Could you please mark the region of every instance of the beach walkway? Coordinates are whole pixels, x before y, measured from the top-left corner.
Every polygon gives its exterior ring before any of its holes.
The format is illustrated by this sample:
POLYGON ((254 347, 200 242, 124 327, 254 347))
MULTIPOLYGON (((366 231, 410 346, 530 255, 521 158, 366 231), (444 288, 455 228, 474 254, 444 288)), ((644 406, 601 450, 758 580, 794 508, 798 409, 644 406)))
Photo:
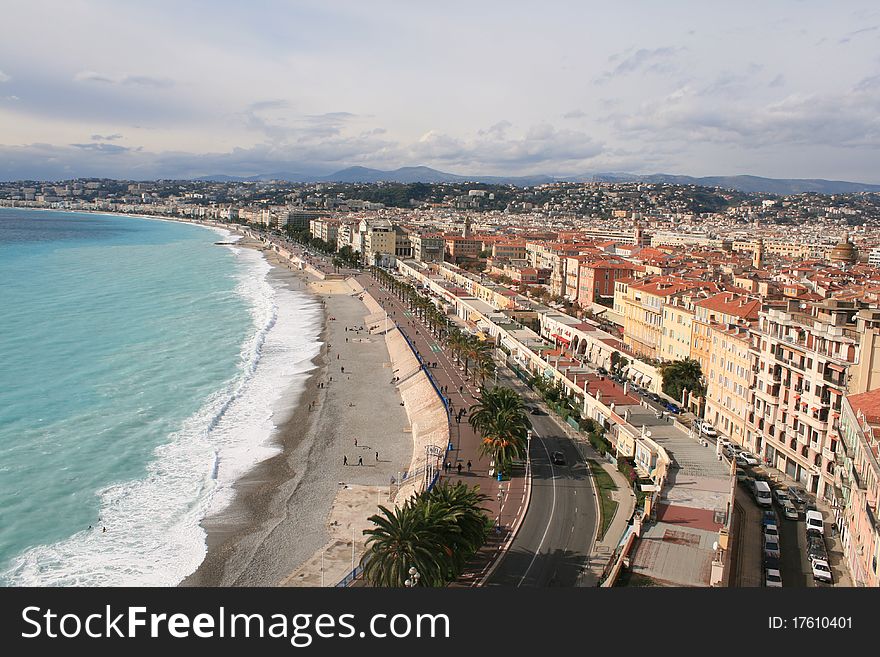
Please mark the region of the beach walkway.
POLYGON ((452 417, 450 428, 450 440, 452 447, 444 459, 452 466, 441 474, 441 480, 464 483, 470 486, 479 485, 481 491, 490 497, 483 505, 499 527, 456 584, 476 586, 483 580, 491 566, 509 544, 528 506, 528 488, 524 470, 514 471, 511 480, 500 482, 490 473, 489 459, 479 453, 480 440, 468 423, 465 415, 458 424, 454 418, 460 408, 468 409, 479 397, 478 389, 464 374, 463 367, 457 365, 449 352, 414 315, 403 301, 389 291, 369 274, 359 274, 356 279, 388 313, 390 318, 407 337, 424 362, 437 364, 428 368, 437 385, 444 391, 449 400, 452 417))

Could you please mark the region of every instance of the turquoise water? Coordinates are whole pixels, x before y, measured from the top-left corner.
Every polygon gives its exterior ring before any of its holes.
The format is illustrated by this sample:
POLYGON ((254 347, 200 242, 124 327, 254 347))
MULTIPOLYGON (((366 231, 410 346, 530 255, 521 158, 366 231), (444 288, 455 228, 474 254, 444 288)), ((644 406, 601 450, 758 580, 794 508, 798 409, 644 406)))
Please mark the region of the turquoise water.
POLYGON ((286 331, 300 338, 273 350, 274 373, 262 353, 284 324, 279 317, 279 290, 266 281, 269 268, 256 251, 215 245, 219 232, 185 224, 115 216, 0 209, 0 571, 6 584, 175 584, 195 568, 204 556, 204 534, 197 523, 221 498, 228 503, 228 485, 254 462, 273 452, 265 444, 273 426, 270 400, 248 405, 248 396, 269 396, 261 387, 286 388, 302 378, 317 347, 314 330, 302 331, 307 322, 317 323, 318 312, 309 299, 285 290, 290 318, 286 331))

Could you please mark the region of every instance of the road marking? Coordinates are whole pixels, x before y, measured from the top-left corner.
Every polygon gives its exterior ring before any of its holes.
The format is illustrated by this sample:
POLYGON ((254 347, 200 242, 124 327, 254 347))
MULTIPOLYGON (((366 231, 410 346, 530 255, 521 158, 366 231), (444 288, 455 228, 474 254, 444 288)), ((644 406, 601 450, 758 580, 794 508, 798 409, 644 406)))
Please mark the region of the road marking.
POLYGON ((549 451, 543 438, 537 432, 533 430, 533 435, 541 440, 542 445, 548 458, 550 465, 551 472, 552 490, 553 493, 550 517, 548 518, 547 525, 544 532, 538 547, 528 567, 516 587, 520 587, 528 574, 542 548, 548 533, 555 513, 556 501, 556 488, 555 471, 549 451))

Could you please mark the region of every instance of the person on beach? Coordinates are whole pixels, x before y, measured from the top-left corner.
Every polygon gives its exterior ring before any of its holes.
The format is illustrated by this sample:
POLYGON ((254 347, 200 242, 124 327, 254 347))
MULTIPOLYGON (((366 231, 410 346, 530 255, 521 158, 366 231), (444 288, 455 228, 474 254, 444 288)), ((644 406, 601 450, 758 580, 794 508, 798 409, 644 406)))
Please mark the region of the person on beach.
POLYGON ((358 446, 358 442, 357 438, 354 438, 354 446, 356 447, 358 446))
POLYGON ((345 371, 344 366, 341 366, 341 373, 344 373, 345 371))
POLYGON ((379 460, 379 455, 378 450, 375 454, 376 461, 378 462, 379 460))
POLYGON ((363 466, 363 457, 359 457, 358 460, 358 464, 359 466, 363 466))
POLYGON ((345 466, 347 466, 348 465, 347 456, 348 455, 344 455, 343 464, 345 466))

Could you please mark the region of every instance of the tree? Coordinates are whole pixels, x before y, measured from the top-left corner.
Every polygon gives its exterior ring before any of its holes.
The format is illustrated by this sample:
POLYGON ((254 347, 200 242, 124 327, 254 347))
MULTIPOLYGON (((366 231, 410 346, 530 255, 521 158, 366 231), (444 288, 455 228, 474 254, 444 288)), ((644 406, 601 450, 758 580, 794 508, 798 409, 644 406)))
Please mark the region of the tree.
POLYGON ((481 453, 491 456, 496 462, 498 470, 507 470, 513 459, 524 457, 527 441, 527 434, 530 424, 521 396, 509 388, 496 386, 490 389, 482 388, 479 401, 471 408, 468 420, 471 425, 482 437, 480 448, 481 453))
POLYGON ((662 391, 673 399, 681 400, 682 393, 685 388, 695 395, 701 397, 705 395, 705 388, 702 382, 703 377, 700 362, 687 358, 686 359, 667 362, 660 365, 660 370, 662 377, 662 391))
POLYGON ((380 513, 370 517, 375 526, 363 532, 368 536, 367 549, 361 561, 366 579, 373 586, 402 587, 409 576, 409 569, 415 567, 421 575, 420 584, 424 586, 442 586, 458 577, 468 561, 485 542, 489 524, 485 509, 480 506, 488 498, 479 492, 479 486, 471 488, 460 482, 453 485, 443 483, 428 491, 421 492, 393 511, 380 505, 380 513))

